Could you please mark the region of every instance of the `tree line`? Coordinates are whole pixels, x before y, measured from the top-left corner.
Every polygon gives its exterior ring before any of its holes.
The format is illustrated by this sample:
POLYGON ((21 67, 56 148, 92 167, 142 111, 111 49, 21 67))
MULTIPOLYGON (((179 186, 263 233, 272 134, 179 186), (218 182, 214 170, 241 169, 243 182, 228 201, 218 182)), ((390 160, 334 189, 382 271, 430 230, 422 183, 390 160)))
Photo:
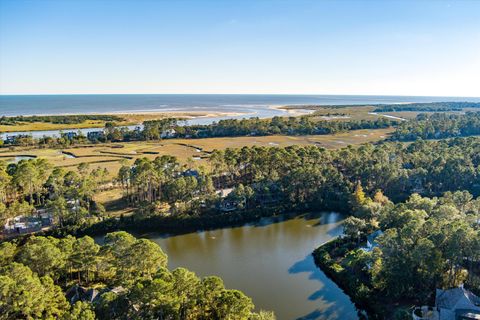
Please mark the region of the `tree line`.
POLYGON ((372 198, 365 194, 360 185, 351 197, 354 204, 353 215, 346 220, 344 226, 345 236, 317 249, 314 254, 319 265, 337 281, 353 297, 356 302, 372 311, 374 318, 410 319, 410 305, 433 305, 436 288, 448 289, 462 285, 474 292, 480 294, 480 197, 475 198, 467 191, 446 192, 443 196, 428 198, 413 193, 405 202, 394 204, 379 191, 372 198), (367 236, 378 229, 384 231, 374 240, 377 244, 368 250, 364 249, 367 236))
POLYGON ((385 104, 375 105, 376 109, 375 108, 374 112, 396 112, 409 111, 432 112, 460 111, 462 111, 467 108, 480 108, 480 103, 472 102, 433 102, 429 103, 417 103, 395 104, 385 104))
POLYGON ((122 319, 194 319, 271 320, 275 319, 273 313, 262 311, 258 313, 253 312, 254 306, 251 299, 240 291, 225 288, 222 280, 214 275, 201 279, 194 273, 184 268, 177 268, 171 271, 167 269, 167 256, 157 244, 147 239, 137 239, 125 232, 116 232, 105 235, 103 244, 99 245, 90 236, 76 238, 69 236, 59 239, 51 237, 33 236, 23 242, 5 242, 0 245, 0 319, 61 319, 65 320, 122 319))
POLYGON ((217 123, 206 125, 189 126, 180 131, 180 136, 185 137, 189 136, 194 138, 199 137, 204 138, 209 137, 244 136, 250 135, 254 136, 277 135, 275 134, 288 135, 314 135, 331 134, 353 130, 386 128, 391 126, 397 122, 390 119, 382 118, 374 120, 361 120, 335 121, 319 120, 312 116, 301 116, 299 117, 274 117, 270 119, 263 119, 255 118, 236 120, 238 119, 231 119, 221 120, 217 123))
POLYGON ((389 139, 400 141, 414 141, 420 139, 441 139, 455 137, 463 137, 476 135, 480 135, 480 112, 468 112, 464 114, 457 114, 435 113, 430 115, 428 114, 419 114, 415 120, 405 121, 397 125, 396 130, 389 139))
POLYGON ((338 150, 327 150, 316 146, 264 147, 249 147, 213 151, 209 159, 211 169, 185 170, 174 157, 166 156, 159 157, 154 160, 139 159, 131 166, 122 166, 118 178, 126 196, 134 206, 141 207, 148 215, 168 212, 195 216, 220 212, 221 204, 227 202, 238 212, 253 210, 287 210, 330 209, 347 212, 351 210, 349 196, 359 181, 369 194, 378 189, 385 190, 385 195, 396 202, 406 200, 413 192, 428 196, 438 196, 447 191, 466 190, 478 195, 480 191, 480 138, 467 138, 438 141, 418 141, 409 145, 399 143, 367 144, 357 148, 349 147, 338 150), (234 190, 223 199, 216 191, 230 188, 234 190))
POLYGON ((480 102, 459 102, 454 101, 448 102, 445 102, 407 103, 379 104, 364 104, 330 105, 294 105, 285 107, 288 109, 337 109, 357 107, 375 107, 374 112, 394 112, 409 111, 432 112, 461 111, 462 111, 466 108, 480 108, 480 102))
POLYGON ((87 225, 99 220, 104 216, 105 210, 100 204, 93 201, 93 195, 108 182, 108 172, 104 169, 90 169, 88 164, 83 163, 79 165, 76 171, 68 170, 58 167, 54 168, 46 159, 35 159, 23 160, 17 163, 6 164, 0 160, 0 222, 3 226, 7 219, 19 216, 34 216, 38 207, 46 208, 53 216, 56 221, 62 227, 70 225, 87 225))
MULTIPOLYGON (((480 195, 480 138, 469 137, 437 141, 417 141, 409 145, 391 142, 376 145, 368 144, 336 150, 327 150, 316 146, 264 147, 246 147, 239 149, 216 150, 210 154, 208 167, 197 168, 181 165, 174 156, 162 156, 152 160, 145 158, 137 159, 133 165, 122 165, 115 180, 122 188, 127 201, 137 209, 139 216, 170 215, 174 217, 212 215, 217 215, 232 211, 240 215, 247 215, 251 210, 274 211, 328 209, 347 212, 351 209, 349 197, 359 180, 369 195, 378 189, 385 190, 385 195, 396 202, 403 201, 415 192, 427 196, 438 196, 447 191, 466 190, 475 195, 480 195), (223 190, 230 190, 229 194, 223 197, 219 194, 223 190)), ((23 160, 16 164, 0 164, 0 213, 3 220, 21 214, 33 213, 34 206, 47 208, 54 216, 55 220, 62 226, 78 226, 87 225, 103 219, 105 209, 93 200, 93 195, 107 183, 107 172, 103 169, 90 170, 87 164, 81 164, 76 171, 53 167, 43 159, 23 160)))
POLYGON ((62 134, 58 137, 46 136, 35 139, 28 135, 23 135, 6 142, 11 145, 36 145, 42 147, 68 146, 78 144, 108 142, 149 141, 167 138, 199 138, 243 136, 290 135, 316 135, 331 134, 353 130, 386 128, 395 125, 398 121, 386 118, 381 118, 374 120, 360 120, 336 121, 318 120, 311 116, 303 116, 299 117, 275 117, 268 119, 253 118, 240 120, 236 119, 221 120, 207 125, 182 125, 179 119, 174 118, 144 121, 143 126, 132 129, 125 127, 120 127, 114 122, 106 122, 104 130, 86 136, 80 131, 74 132, 70 135, 62 134))
POLYGON ((34 115, 32 116, 9 116, 11 117, 4 116, 0 117, 0 125, 17 125, 21 123, 31 123, 38 122, 58 124, 79 124, 88 121, 123 121, 124 119, 118 116, 112 115, 50 115, 40 116, 34 115))

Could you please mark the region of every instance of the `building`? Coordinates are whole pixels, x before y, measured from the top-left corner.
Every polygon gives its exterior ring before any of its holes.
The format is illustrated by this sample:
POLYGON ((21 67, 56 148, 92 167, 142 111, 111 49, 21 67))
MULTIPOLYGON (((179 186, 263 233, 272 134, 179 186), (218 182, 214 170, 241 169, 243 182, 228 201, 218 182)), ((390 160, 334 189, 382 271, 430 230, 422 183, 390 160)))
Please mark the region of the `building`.
POLYGON ((77 284, 75 284, 67 290, 65 294, 66 298, 72 305, 79 301, 87 302, 91 303, 95 303, 99 302, 102 298, 102 294, 107 292, 111 292, 117 295, 125 293, 127 290, 121 286, 115 287, 111 289, 107 288, 99 289, 83 287, 77 284))
POLYGON ((243 208, 245 204, 245 199, 240 199, 238 200, 234 199, 230 199, 226 198, 221 201, 218 208, 219 208, 220 211, 225 212, 229 212, 234 211, 238 209, 243 208))
POLYGON ((27 139, 32 137, 29 135, 23 134, 19 134, 17 135, 12 135, 8 136, 7 134, 5 141, 4 139, 5 144, 17 144, 18 141, 22 139, 27 139))
POLYGON ((376 240, 379 236, 383 235, 383 231, 379 230, 376 231, 372 233, 367 236, 367 243, 365 248, 364 246, 364 250, 368 252, 372 251, 374 248, 379 246, 379 245, 376 240))
POLYGON ((53 216, 44 209, 39 209, 36 211, 36 215, 28 216, 24 216, 22 215, 7 219, 5 223, 3 232, 7 234, 25 234, 39 231, 43 228, 53 225, 53 216))
POLYGON ((16 233, 19 234, 24 234, 32 232, 40 231, 42 227, 42 222, 40 218, 36 217, 29 217, 21 215, 13 218, 7 219, 7 220, 4 226, 4 232, 8 234, 12 234, 16 233))
POLYGON ((198 171, 193 169, 188 169, 186 170, 181 174, 185 177, 193 177, 198 178, 200 175, 198 171))
POLYGON ((72 131, 70 132, 61 133, 61 137, 65 139, 72 140, 77 137, 77 133, 72 131))
POLYGON ((167 129, 163 131, 162 130, 161 137, 162 139, 173 138, 176 136, 176 131, 172 128, 168 129, 167 129))
POLYGON ((75 304, 78 301, 88 302, 91 303, 95 301, 99 296, 99 291, 95 289, 82 287, 76 284, 70 288, 66 291, 65 295, 67 299, 71 304, 75 304))
POLYGON ((224 188, 226 189, 222 189, 216 190, 216 194, 220 196, 222 198, 224 198, 228 196, 233 190, 233 188, 224 188))
POLYGON ((104 131, 92 131, 87 133, 87 139, 90 141, 94 141, 103 140, 105 137, 105 135, 104 131))
POLYGON ((413 309, 412 314, 412 319, 415 320, 439 320, 439 314, 437 310, 433 307, 427 306, 423 306, 421 307, 417 307, 413 309))
POLYGON ((476 320, 480 319, 480 298, 462 286, 460 287, 446 290, 438 289, 436 291, 435 306, 439 313, 439 320, 476 320))

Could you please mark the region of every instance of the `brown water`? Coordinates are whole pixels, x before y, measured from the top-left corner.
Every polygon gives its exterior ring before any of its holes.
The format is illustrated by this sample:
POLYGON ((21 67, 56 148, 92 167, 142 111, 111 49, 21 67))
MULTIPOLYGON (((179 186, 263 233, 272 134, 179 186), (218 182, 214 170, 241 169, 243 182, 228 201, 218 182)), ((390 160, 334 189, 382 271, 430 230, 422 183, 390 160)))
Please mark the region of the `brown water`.
POLYGON ((253 299, 257 309, 273 310, 279 320, 288 319, 358 319, 356 309, 348 297, 314 265, 311 253, 316 247, 342 232, 340 224, 342 217, 336 213, 324 213, 306 217, 301 217, 284 221, 265 219, 256 224, 252 224, 240 227, 215 230, 168 237, 153 234, 143 235, 158 243, 168 255, 170 269, 182 266, 194 271, 200 276, 217 275, 223 279, 227 288, 240 289, 253 299))

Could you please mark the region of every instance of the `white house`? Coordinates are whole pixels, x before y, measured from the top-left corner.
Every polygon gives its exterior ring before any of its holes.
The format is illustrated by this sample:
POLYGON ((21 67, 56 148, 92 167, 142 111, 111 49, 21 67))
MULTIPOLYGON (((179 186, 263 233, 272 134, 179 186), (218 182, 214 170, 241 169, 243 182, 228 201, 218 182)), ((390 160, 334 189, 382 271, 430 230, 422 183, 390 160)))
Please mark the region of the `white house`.
POLYGON ((171 128, 164 130, 161 134, 161 138, 165 139, 166 138, 174 138, 176 135, 176 130, 172 128, 171 128))
POLYGON ((435 306, 439 312, 439 320, 480 320, 480 298, 471 292, 462 287, 447 290, 437 289, 436 292, 435 306))

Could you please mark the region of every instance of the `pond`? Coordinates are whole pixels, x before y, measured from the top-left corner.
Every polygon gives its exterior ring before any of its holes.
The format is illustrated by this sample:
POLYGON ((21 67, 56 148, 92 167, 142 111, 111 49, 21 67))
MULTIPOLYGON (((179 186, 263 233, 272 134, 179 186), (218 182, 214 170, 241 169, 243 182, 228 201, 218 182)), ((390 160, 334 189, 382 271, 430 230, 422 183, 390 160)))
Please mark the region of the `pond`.
POLYGON ((185 267, 195 272, 200 276, 217 275, 223 279, 227 288, 232 288, 241 290, 253 299, 257 309, 272 310, 276 313, 278 319, 358 319, 356 308, 347 295, 320 270, 315 266, 311 252, 321 244, 342 233, 342 216, 337 213, 320 213, 289 219, 264 219, 254 224, 248 224, 242 227, 228 228, 171 236, 156 234, 142 234, 137 236, 147 237, 160 245, 169 258, 169 268, 185 267))

